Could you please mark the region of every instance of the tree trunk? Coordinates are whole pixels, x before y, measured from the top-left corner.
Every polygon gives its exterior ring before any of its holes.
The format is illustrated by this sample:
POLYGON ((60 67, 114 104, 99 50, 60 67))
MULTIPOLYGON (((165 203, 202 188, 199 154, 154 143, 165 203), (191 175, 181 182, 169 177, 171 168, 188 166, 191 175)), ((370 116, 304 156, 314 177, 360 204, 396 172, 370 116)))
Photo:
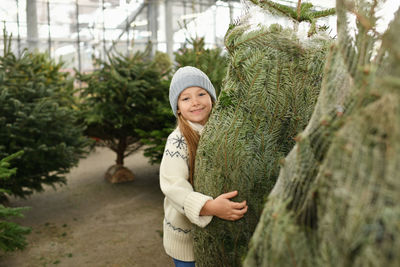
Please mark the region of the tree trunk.
POLYGON ((297 9, 297 21, 300 21, 301 7, 301 0, 298 0, 297 9))
POLYGON ((123 166, 124 164, 124 156, 127 146, 127 138, 125 137, 123 137, 119 139, 118 148, 116 154, 117 152, 117 155, 116 164, 119 165, 123 166))

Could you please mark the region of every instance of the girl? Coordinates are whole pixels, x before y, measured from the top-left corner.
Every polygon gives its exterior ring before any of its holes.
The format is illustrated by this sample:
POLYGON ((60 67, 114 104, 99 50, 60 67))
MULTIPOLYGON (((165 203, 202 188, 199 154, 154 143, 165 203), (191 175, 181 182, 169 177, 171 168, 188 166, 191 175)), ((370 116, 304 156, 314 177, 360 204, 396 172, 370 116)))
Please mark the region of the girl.
POLYGON ((166 253, 172 257, 176 266, 195 266, 194 259, 192 231, 192 223, 204 227, 208 225, 214 216, 227 220, 237 220, 243 217, 247 210, 246 201, 238 203, 229 200, 237 195, 237 191, 226 193, 215 198, 193 191, 193 182, 194 166, 197 147, 201 132, 208 119, 216 98, 215 90, 208 77, 199 69, 187 66, 179 69, 174 75, 170 84, 169 99, 174 114, 178 119, 178 126, 168 137, 160 167, 160 187, 165 196, 164 203, 163 242, 166 253))

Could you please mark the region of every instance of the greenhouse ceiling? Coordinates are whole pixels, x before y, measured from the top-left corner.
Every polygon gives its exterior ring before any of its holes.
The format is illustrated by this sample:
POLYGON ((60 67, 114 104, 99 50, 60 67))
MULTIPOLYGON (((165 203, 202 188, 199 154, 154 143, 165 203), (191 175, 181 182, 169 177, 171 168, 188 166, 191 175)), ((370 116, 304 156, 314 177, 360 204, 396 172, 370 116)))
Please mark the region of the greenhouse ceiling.
MULTIPOLYGON (((171 56, 188 38, 199 37, 204 37, 207 47, 223 46, 223 39, 230 22, 243 16, 246 12, 250 14, 250 20, 253 25, 278 23, 289 26, 291 22, 287 20, 266 14, 258 9, 253 7, 246 1, 180 0, 43 0, 3 0, 0 9, 0 16, 3 22, 2 26, 13 38, 13 49, 19 53, 25 48, 47 51, 54 58, 62 57, 69 66, 81 69, 92 69, 92 56, 105 57, 106 53, 113 51, 126 52, 143 48, 150 40, 153 45, 153 51, 158 50, 166 52, 171 56)), ((399 6, 399 0, 389 0, 382 10, 382 30, 393 16, 394 8, 399 6)), ((336 0, 314 0, 307 2, 312 2, 317 10, 334 7, 336 0)), ((336 18, 332 16, 321 21, 321 23, 330 26, 330 34, 335 37, 336 31, 336 18)), ((277 2, 293 6, 297 5, 297 0, 282 0, 277 2)), ((299 31, 307 32, 308 24, 303 24, 299 31)))

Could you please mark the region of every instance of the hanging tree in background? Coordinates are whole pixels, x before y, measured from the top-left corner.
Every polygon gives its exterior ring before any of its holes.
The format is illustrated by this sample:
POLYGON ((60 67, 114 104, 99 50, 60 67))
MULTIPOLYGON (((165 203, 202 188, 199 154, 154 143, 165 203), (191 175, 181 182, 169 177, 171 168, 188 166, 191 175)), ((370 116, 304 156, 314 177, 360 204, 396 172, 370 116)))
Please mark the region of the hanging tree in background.
POLYGON ((196 158, 195 181, 195 190, 214 197, 229 191, 238 190, 239 194, 235 201, 247 200, 249 209, 244 218, 235 222, 225 221, 214 217, 211 223, 204 229, 196 228, 194 232, 196 265, 201 266, 240 266, 243 258, 246 254, 248 243, 261 215, 264 200, 274 185, 279 172, 279 161, 290 151, 294 144, 293 138, 305 127, 313 111, 321 87, 322 73, 326 53, 330 40, 327 36, 317 35, 304 41, 300 40, 292 30, 276 25, 254 29, 244 21, 236 25, 231 25, 225 37, 226 48, 229 54, 229 65, 223 88, 212 114, 201 138, 196 158))
POLYGON ((277 182, 267 201, 261 218, 250 244, 250 249, 243 266, 400 266, 400 193, 400 85, 399 81, 400 73, 400 9, 396 13, 394 19, 383 35, 376 32, 377 12, 383 1, 359 1, 355 6, 351 1, 337 0, 338 22, 338 40, 327 59, 322 89, 314 113, 306 129, 296 138, 297 143, 285 160, 277 182), (348 25, 352 14, 357 19, 355 39, 351 33, 352 29, 348 25))

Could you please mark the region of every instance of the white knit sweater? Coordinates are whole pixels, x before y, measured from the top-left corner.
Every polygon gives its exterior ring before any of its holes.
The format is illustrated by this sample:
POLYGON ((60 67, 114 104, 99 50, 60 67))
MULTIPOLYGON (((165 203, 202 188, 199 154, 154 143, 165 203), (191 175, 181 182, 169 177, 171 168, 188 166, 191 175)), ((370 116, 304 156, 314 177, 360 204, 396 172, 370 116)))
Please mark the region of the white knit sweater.
MULTIPOLYGON (((189 175, 188 164, 188 154, 186 142, 178 127, 168 137, 160 167, 160 187, 165 196, 164 203, 163 242, 166 253, 173 258, 184 261, 194 261, 193 241, 192 232, 193 224, 203 227, 207 226, 212 219, 212 216, 200 216, 200 211, 206 202, 213 198, 194 191, 192 186, 188 180, 189 175)), ((201 134, 203 127, 201 124, 189 123, 193 128, 201 134)))

